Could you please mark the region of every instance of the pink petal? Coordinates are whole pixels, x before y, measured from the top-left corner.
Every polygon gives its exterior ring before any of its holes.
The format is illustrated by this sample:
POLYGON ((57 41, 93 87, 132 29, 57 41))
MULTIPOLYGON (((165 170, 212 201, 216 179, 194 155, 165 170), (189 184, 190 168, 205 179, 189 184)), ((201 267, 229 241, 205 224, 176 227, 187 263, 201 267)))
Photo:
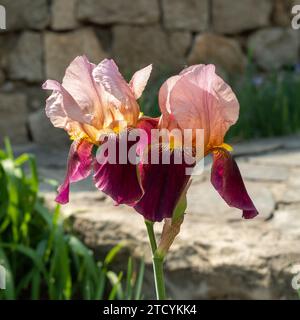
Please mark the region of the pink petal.
POLYGON ((176 83, 183 75, 194 72, 197 68, 201 67, 205 67, 205 65, 201 64, 199 65, 193 65, 188 67, 184 69, 177 75, 171 77, 164 82, 160 89, 159 96, 159 103, 162 109, 162 111, 167 111, 171 114, 171 111, 169 103, 170 94, 173 88, 176 83))
POLYGON ((105 96, 103 88, 95 83, 92 73, 95 67, 95 65, 89 62, 85 56, 79 56, 73 60, 67 69, 62 85, 69 93, 77 103, 83 113, 92 115, 94 119, 92 125, 101 130, 104 120, 103 108, 105 96))
POLYGON ((113 60, 105 59, 93 70, 93 76, 97 84, 103 86, 106 92, 109 93, 109 102, 115 106, 123 116, 125 121, 127 121, 129 127, 130 126, 135 125, 139 116, 140 110, 133 93, 129 86, 125 80, 120 73, 117 66, 113 60))
POLYGON ((197 64, 199 65, 194 65, 187 67, 181 71, 179 75, 183 75, 188 73, 193 72, 198 68, 201 67, 205 67, 205 65, 203 64, 197 64))
POLYGON ((229 152, 223 149, 219 149, 218 151, 213 152, 213 164, 211 174, 211 182, 220 195, 225 201, 229 206, 237 208, 243 210, 243 217, 247 219, 254 218, 258 213, 254 205, 247 192, 241 176, 240 172, 236 163, 229 152))
POLYGON ((55 127, 66 129, 66 128, 68 121, 68 117, 64 108, 63 103, 63 97, 61 93, 57 91, 55 91, 50 95, 46 101, 46 107, 45 109, 47 117, 51 119, 50 120, 55 127))
POLYGON ((65 204, 69 202, 69 189, 70 183, 76 182, 82 180, 86 178, 90 175, 91 171, 91 166, 93 161, 92 152, 93 145, 89 143, 84 140, 80 141, 74 141, 71 145, 68 158, 67 171, 66 177, 62 185, 58 189, 58 194, 56 200, 58 203, 65 204))
POLYGON ((139 99, 141 96, 146 86, 152 70, 152 65, 150 65, 136 72, 135 73, 132 78, 129 84, 130 87, 133 92, 136 99, 139 99))
POLYGON ((159 104, 161 111, 163 115, 167 115, 171 114, 170 101, 170 94, 173 88, 176 83, 180 78, 180 76, 173 76, 166 80, 161 87, 159 93, 159 104))
POLYGON ((159 91, 159 104, 162 115, 161 116, 159 126, 161 128, 165 128, 171 130, 175 127, 177 127, 177 122, 172 113, 170 103, 170 94, 173 88, 176 83, 180 78, 178 75, 176 76, 171 77, 164 82, 159 91))
POLYGON ((133 95, 127 83, 119 71, 118 67, 112 59, 104 59, 93 71, 93 75, 96 82, 102 84, 105 89, 108 92, 121 102, 130 96, 134 96, 133 95))
MULTIPOLYGON (((124 164, 119 162, 119 139, 117 135, 111 135, 107 137, 109 142, 116 146, 116 163, 110 163, 106 157, 105 152, 102 156, 98 152, 97 155, 94 167, 94 181, 97 188, 108 195, 118 204, 124 204, 133 205, 140 199, 143 194, 143 191, 140 184, 137 166, 138 165, 129 163, 124 164)), ((135 143, 135 142, 127 141, 127 152, 135 143)))
POLYGON ((215 146, 222 144, 224 136, 230 126, 237 121, 239 109, 239 104, 231 88, 219 77, 215 73, 215 67, 212 65, 200 65, 193 66, 183 71, 178 78, 170 78, 168 82, 162 88, 160 94, 160 106, 164 117, 166 118, 171 115, 178 124, 181 129, 204 129, 205 139, 205 144, 215 146))
POLYGON ((56 81, 52 80, 47 80, 43 85, 43 89, 48 90, 53 90, 53 92, 47 100, 46 103, 46 114, 50 119, 54 126, 64 128, 68 122, 76 121, 78 122, 90 124, 92 119, 92 114, 84 114, 83 110, 79 106, 70 94, 61 84, 56 81))

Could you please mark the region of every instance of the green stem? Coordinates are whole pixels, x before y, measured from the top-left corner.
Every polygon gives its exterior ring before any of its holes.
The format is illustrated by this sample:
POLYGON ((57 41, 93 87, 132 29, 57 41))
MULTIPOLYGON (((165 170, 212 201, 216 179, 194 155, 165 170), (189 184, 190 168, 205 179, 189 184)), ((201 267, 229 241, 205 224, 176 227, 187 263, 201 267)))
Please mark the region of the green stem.
POLYGON ((154 223, 151 221, 145 220, 145 222, 147 229, 150 244, 151 248, 152 254, 153 267, 155 284, 156 294, 158 300, 164 300, 166 296, 165 293, 164 273, 163 268, 164 256, 158 253, 157 250, 157 245, 156 241, 153 227, 154 223))
POLYGON ((155 255, 154 257, 153 255, 153 268, 154 272, 155 284, 157 300, 165 300, 166 296, 165 292, 164 273, 163 267, 164 257, 155 255))
POLYGON ((145 219, 146 229, 147 227, 148 237, 150 242, 151 250, 153 255, 153 257, 157 249, 157 245, 156 241, 153 227, 154 223, 152 221, 146 220, 145 219))

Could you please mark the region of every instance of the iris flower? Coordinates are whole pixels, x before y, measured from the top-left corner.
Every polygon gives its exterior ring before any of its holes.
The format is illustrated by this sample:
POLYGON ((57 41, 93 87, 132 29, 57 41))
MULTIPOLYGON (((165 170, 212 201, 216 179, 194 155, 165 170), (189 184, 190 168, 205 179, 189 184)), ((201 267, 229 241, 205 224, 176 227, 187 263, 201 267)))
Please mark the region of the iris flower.
MULTIPOLYGON (((99 163, 94 156, 93 147, 101 145, 102 137, 107 135, 118 144, 120 135, 127 135, 132 128, 149 128, 154 121, 140 116, 140 110, 137 100, 141 96, 149 78, 152 69, 150 65, 136 72, 128 84, 120 73, 114 61, 106 59, 97 65, 90 63, 85 56, 79 56, 69 66, 61 83, 50 79, 44 83, 43 89, 53 91, 46 103, 46 113, 54 126, 65 130, 73 141, 69 152, 66 177, 63 183, 58 189, 57 202, 64 204, 69 201, 69 191, 70 183, 79 181, 89 176, 94 166, 94 180, 96 187, 113 198, 118 203, 133 204, 137 202, 143 194, 136 165, 128 163, 124 164, 99 163)), ((128 148, 133 144, 128 143, 128 148)))
MULTIPOLYGON (((184 129, 192 129, 194 147, 196 148, 195 129, 203 129, 204 135, 204 156, 211 154, 213 158, 211 174, 211 183, 228 205, 242 210, 244 218, 249 219, 255 217, 258 213, 247 192, 237 165, 230 152, 232 148, 224 142, 225 135, 229 128, 237 121, 239 112, 239 103, 231 88, 215 72, 215 67, 211 65, 195 65, 185 69, 179 74, 168 79, 162 86, 159 93, 159 103, 162 115, 159 124, 159 128, 171 130, 177 128, 185 134, 184 129)), ((160 221, 166 218, 172 218, 176 209, 184 197, 190 182, 190 176, 185 174, 186 163, 176 164, 172 161, 169 165, 163 164, 145 164, 140 166, 142 183, 145 192, 140 201, 136 204, 135 209, 150 221, 160 221)), ((176 145, 173 149, 173 154, 176 150, 176 145)))
MULTIPOLYGON (((94 180, 96 187, 113 198, 117 204, 124 203, 132 206, 148 220, 155 222, 172 217, 178 205, 184 197, 190 183, 190 175, 186 173, 186 168, 194 165, 183 163, 178 165, 174 161, 174 153, 183 151, 172 145, 171 160, 169 164, 144 162, 143 158, 138 166, 130 163, 120 163, 112 164, 107 161, 99 163, 94 157, 93 146, 99 147, 102 142, 102 137, 107 135, 116 142, 117 150, 121 133, 126 136, 132 128, 145 130, 150 138, 151 129, 179 129, 185 134, 185 129, 192 129, 192 140, 196 149, 195 129, 204 129, 204 157, 212 153, 213 159, 211 178, 212 184, 229 206, 243 210, 243 217, 247 219, 255 217, 258 213, 247 192, 236 163, 230 153, 231 147, 223 141, 227 130, 238 120, 239 104, 233 90, 216 74, 214 65, 196 65, 185 69, 179 74, 168 79, 162 86, 159 93, 159 103, 162 115, 159 120, 140 116, 140 110, 137 100, 141 96, 149 78, 152 69, 151 65, 136 72, 133 76, 129 84, 123 78, 113 60, 104 59, 98 66, 93 64, 84 56, 75 59, 67 69, 62 83, 48 79, 42 87, 53 92, 46 102, 46 113, 55 127, 62 128, 67 131, 73 141, 69 153, 66 178, 59 188, 56 201, 63 204, 69 201, 69 184, 87 178, 94 167, 94 180)), ((151 150, 157 143, 150 140, 141 141, 137 148, 151 150)), ((161 154, 165 152, 163 147, 159 146, 161 154)), ((128 149, 134 143, 128 142, 128 149)))
MULTIPOLYGON (((99 65, 91 64, 85 56, 75 59, 67 69, 62 83, 51 80, 45 82, 42 88, 53 91, 46 103, 46 113, 55 127, 65 129, 73 141, 70 149, 66 176, 63 184, 59 187, 56 201, 63 204, 69 201, 69 184, 83 179, 90 175, 93 167, 95 186, 113 198, 117 204, 123 203, 133 206, 145 219, 152 252, 157 299, 165 299, 165 290, 163 272, 163 262, 166 254, 180 230, 186 207, 186 193, 191 182, 191 175, 186 169, 193 169, 199 159, 211 154, 213 158, 211 174, 211 183, 228 205, 242 210, 244 219, 254 218, 258 213, 247 192, 237 165, 230 152, 232 148, 224 142, 225 134, 238 119, 239 103, 231 88, 217 75, 213 65, 196 65, 185 69, 179 74, 168 79, 162 86, 159 93, 159 103, 162 115, 159 120, 140 116, 140 110, 137 100, 142 94, 151 73, 151 65, 136 72, 129 83, 124 80, 113 60, 104 59, 99 65), (107 139, 115 142, 117 162, 112 163, 108 161, 99 161, 99 153, 95 158, 95 150, 101 151, 107 139), (122 152, 119 147, 124 137, 127 142, 125 151, 126 157, 132 146, 136 146, 134 153, 138 160, 135 164, 130 161, 121 162, 119 157, 122 152), (165 220, 159 244, 157 245, 153 227, 154 222, 165 220), (187 135, 187 128, 191 136, 192 144, 186 159, 187 152, 181 142, 187 135), (168 144, 161 137, 153 138, 153 128, 166 132, 168 144), (130 135, 135 130, 143 133, 137 143, 131 142, 130 135), (152 150, 158 150, 158 162, 152 162, 152 150), (198 128, 204 133, 203 141, 198 141, 197 136, 198 128), (181 135, 181 141, 171 134, 175 128, 181 135), (165 154, 170 154, 169 164, 162 161, 165 154), (203 154, 198 154, 199 142, 203 148, 203 154), (176 162, 178 153, 181 157, 181 162, 176 162)), ((100 160, 105 159, 105 152, 101 153, 100 160)))

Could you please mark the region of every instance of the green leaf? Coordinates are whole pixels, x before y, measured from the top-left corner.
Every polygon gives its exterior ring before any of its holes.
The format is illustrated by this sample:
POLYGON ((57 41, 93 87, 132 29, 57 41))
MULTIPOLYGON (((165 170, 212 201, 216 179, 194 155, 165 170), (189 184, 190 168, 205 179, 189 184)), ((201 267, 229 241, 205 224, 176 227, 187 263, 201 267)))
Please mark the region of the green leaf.
POLYGON ((135 290, 135 295, 134 299, 136 300, 140 300, 141 298, 142 287, 144 278, 145 267, 145 263, 143 258, 140 263, 140 266, 136 283, 135 290))
POLYGON ((118 244, 111 249, 107 255, 104 261, 104 265, 107 266, 111 263, 119 252, 124 246, 124 244, 122 243, 120 243, 118 244))
MULTIPOLYGON (((12 271, 11 266, 5 253, 0 246, 0 264, 5 268, 6 272, 6 288, 3 292, 4 298, 9 300, 16 299, 15 291, 15 287, 13 275, 12 271)), ((0 296, 1 298, 1 294, 0 292, 0 296)))
POLYGON ((190 179, 184 189, 174 210, 172 217, 172 222, 175 223, 180 220, 183 216, 187 207, 187 199, 186 195, 189 188, 192 182, 192 180, 190 179))
POLYGON ((15 158, 14 157, 14 156, 11 145, 10 141, 8 137, 5 137, 4 140, 5 149, 7 157, 11 159, 15 158))
POLYGON ((131 300, 132 294, 132 284, 133 268, 133 264, 131 256, 130 258, 129 256, 127 268, 126 282, 125 297, 127 300, 131 300))
POLYGON ((177 204, 173 213, 172 220, 174 222, 178 221, 184 214, 187 207, 187 201, 186 194, 183 194, 177 204))
MULTIPOLYGON (((6 299, 16 299, 25 298, 38 299, 42 298, 53 299, 70 299, 75 298, 86 299, 121 298, 125 297, 122 286, 122 271, 117 275, 110 270, 110 266, 123 246, 121 243, 110 250, 103 263, 96 260, 92 251, 74 235, 68 233, 68 221, 61 216, 59 204, 54 210, 49 210, 44 203, 44 199, 39 196, 39 180, 35 158, 29 154, 22 154, 15 159, 9 141, 6 140, 6 151, 0 150, 0 263, 6 267, 7 273, 7 289, 0 292, 0 297, 6 299), (109 286, 112 290, 107 294, 109 286)), ((127 272, 127 297, 131 298, 133 294, 134 273, 132 263, 130 259, 127 272)))
POLYGON ((107 271, 107 276, 110 281, 110 282, 112 285, 113 286, 111 292, 110 292, 108 300, 115 300, 116 297, 118 297, 118 299, 123 299, 124 296, 121 284, 122 276, 123 278, 123 274, 121 271, 117 276, 114 272, 110 271, 108 273, 107 271))

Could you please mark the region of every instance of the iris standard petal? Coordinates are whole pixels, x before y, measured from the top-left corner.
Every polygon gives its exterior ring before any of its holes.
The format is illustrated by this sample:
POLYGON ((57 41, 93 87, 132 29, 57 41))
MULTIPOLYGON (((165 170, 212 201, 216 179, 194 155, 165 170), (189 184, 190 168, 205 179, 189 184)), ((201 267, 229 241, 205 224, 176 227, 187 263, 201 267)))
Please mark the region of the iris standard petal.
POLYGON ((161 122, 163 127, 172 127, 171 122, 175 122, 175 125, 182 129, 204 129, 205 146, 216 146, 222 144, 225 134, 231 125, 235 123, 238 117, 239 109, 239 104, 237 99, 230 87, 219 77, 215 74, 215 67, 212 65, 197 65, 184 70, 179 76, 171 77, 161 88, 159 101, 162 112, 162 120, 161 122))
POLYGON ((152 65, 150 65, 138 71, 132 76, 132 78, 130 81, 129 85, 131 89, 134 94, 135 98, 138 99, 140 98, 146 86, 152 70, 152 65))
POLYGON ((108 95, 108 99, 109 103, 113 105, 112 112, 116 109, 123 115, 123 120, 126 121, 128 126, 135 126, 139 116, 140 110, 133 92, 119 71, 117 66, 115 62, 111 59, 104 59, 93 71, 93 76, 97 84, 101 84, 104 88, 108 95))
POLYGON ((69 191, 70 183, 76 182, 82 180, 86 178, 90 175, 91 171, 92 161, 93 163, 92 151, 93 145, 83 139, 82 141, 74 141, 70 148, 68 159, 67 169, 67 173, 64 181, 62 185, 58 189, 58 194, 56 198, 56 201, 61 204, 65 204, 69 202, 69 191))
POLYGON ((159 91, 159 104, 162 114, 162 115, 167 116, 171 114, 170 101, 170 94, 173 88, 176 83, 180 78, 180 76, 178 75, 171 77, 164 82, 159 91))
POLYGON ((66 128, 67 123, 74 122, 74 121, 82 123, 90 124, 94 115, 88 113, 84 113, 84 111, 77 103, 66 89, 58 82, 54 80, 47 80, 43 85, 43 89, 48 90, 53 90, 53 92, 47 100, 46 103, 46 114, 50 119, 54 126, 62 128, 66 128))
POLYGON ((258 212, 248 194, 243 181, 238 167, 235 161, 229 152, 223 149, 219 149, 213 152, 213 162, 211 174, 211 182, 220 195, 225 201, 229 206, 237 208, 243 210, 243 217, 247 219, 254 218, 258 213, 258 212))
POLYGON ((66 70, 62 85, 74 99, 82 111, 83 113, 91 115, 93 119, 91 124, 98 129, 102 128, 104 122, 105 110, 104 101, 106 97, 103 88, 96 83, 92 75, 93 71, 96 66, 88 61, 87 57, 83 56, 77 56, 71 63, 66 70))

